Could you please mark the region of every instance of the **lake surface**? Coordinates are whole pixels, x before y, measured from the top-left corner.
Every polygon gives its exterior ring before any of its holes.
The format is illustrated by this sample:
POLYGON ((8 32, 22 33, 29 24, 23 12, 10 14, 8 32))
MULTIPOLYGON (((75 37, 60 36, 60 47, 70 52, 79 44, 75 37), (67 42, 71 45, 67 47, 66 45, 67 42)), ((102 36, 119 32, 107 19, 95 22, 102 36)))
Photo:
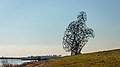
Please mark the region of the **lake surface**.
POLYGON ((15 59, 0 59, 0 66, 4 63, 8 63, 11 64, 16 65, 19 64, 17 65, 27 62, 31 62, 33 60, 27 60, 15 59))

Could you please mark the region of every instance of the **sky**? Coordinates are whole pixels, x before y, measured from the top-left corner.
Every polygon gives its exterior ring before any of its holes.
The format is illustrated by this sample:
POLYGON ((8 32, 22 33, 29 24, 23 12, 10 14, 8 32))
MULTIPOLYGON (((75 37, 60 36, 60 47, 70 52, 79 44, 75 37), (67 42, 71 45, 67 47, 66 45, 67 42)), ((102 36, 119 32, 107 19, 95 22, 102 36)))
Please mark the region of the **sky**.
POLYGON ((61 55, 70 55, 70 52, 65 52, 62 47, 62 40, 64 33, 64 32, 67 27, 69 23, 75 20, 80 11, 85 11, 87 14, 87 19, 86 23, 88 27, 93 29, 95 33, 95 38, 90 38, 88 42, 85 46, 82 51, 82 53, 96 52, 97 51, 113 49, 119 49, 120 47, 120 6, 120 0, 0 0, 0 56, 27 56, 36 55, 54 55, 52 54, 61 55))

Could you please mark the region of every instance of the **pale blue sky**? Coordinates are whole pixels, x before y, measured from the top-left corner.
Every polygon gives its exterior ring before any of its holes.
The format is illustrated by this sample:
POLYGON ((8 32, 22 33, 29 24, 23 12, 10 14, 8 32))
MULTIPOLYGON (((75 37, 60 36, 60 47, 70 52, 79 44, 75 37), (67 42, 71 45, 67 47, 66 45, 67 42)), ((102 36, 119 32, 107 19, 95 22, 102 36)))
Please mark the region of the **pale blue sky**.
POLYGON ((95 38, 93 39, 91 38, 84 48, 83 51, 84 52, 94 51, 103 50, 109 49, 120 48, 120 22, 120 0, 0 0, 0 55, 7 56, 23 56, 30 55, 57 54, 64 54, 62 55, 68 54, 62 48, 62 38, 64 34, 65 29, 69 23, 75 20, 77 15, 81 11, 85 11, 87 14, 87 18, 88 18, 86 23, 88 27, 92 28, 95 32, 95 38), (31 51, 31 53, 30 53, 27 51, 31 51), (22 52, 22 51, 26 51, 27 52, 22 52), (49 49, 54 48, 51 50, 49 49), (55 49, 57 48, 58 50, 55 49), (14 46, 14 50, 13 48, 14 46))

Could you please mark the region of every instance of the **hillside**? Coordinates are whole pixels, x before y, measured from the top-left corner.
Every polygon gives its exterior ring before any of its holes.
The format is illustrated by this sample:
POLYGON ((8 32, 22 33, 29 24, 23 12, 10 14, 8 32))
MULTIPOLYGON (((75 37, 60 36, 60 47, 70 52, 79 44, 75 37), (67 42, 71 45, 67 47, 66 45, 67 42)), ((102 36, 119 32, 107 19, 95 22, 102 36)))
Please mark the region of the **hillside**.
POLYGON ((54 59, 37 62, 34 62, 28 63, 21 65, 24 67, 24 66, 27 67, 36 67, 34 66, 41 67, 120 67, 120 49, 116 49, 114 50, 102 51, 98 52, 83 54, 75 56, 68 56, 61 58, 54 59))

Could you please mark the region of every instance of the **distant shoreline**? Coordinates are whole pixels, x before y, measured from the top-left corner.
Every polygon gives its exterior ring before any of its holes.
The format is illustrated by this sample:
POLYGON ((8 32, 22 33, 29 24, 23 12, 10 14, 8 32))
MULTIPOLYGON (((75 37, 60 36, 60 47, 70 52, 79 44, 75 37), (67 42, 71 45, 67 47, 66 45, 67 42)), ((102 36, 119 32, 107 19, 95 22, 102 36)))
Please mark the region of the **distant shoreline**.
POLYGON ((34 56, 22 57, 0 57, 0 59, 15 59, 28 60, 38 60, 38 61, 42 60, 46 60, 54 58, 58 58, 62 56, 60 55, 56 56, 58 55, 51 55, 49 56, 34 56))
POLYGON ((12 57, 0 57, 0 59, 24 59, 21 57, 22 58, 12 57))

